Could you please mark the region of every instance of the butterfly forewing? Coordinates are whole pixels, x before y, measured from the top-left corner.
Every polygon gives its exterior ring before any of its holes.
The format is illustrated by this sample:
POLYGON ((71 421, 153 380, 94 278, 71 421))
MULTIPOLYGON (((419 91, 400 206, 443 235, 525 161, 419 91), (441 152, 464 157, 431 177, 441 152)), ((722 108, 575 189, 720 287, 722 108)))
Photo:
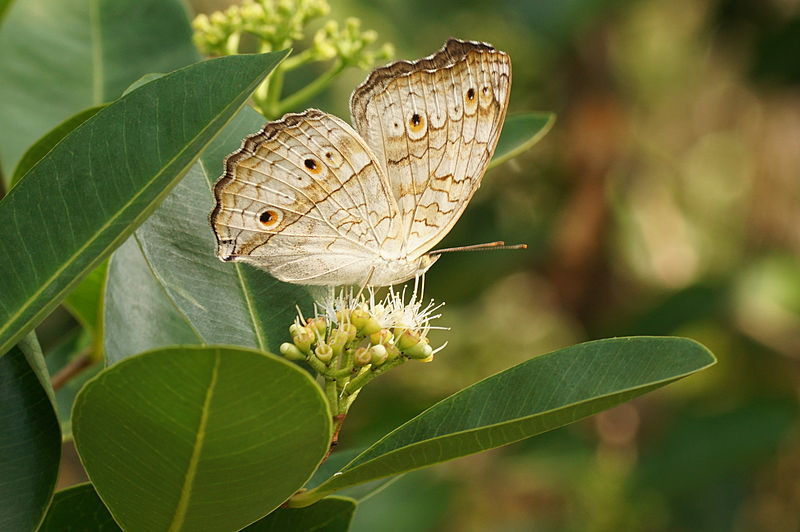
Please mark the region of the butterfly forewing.
POLYGON ((404 241, 402 253, 412 258, 425 254, 448 233, 460 216, 477 188, 495 149, 506 113, 511 81, 510 61, 507 55, 483 43, 465 42, 452 39, 435 55, 412 63, 401 61, 374 71, 352 95, 351 110, 355 127, 375 153, 386 172, 399 208, 404 241))
POLYGON ((227 159, 225 175, 215 185, 216 206, 211 217, 218 244, 218 255, 224 260, 238 260, 252 263, 267 270, 279 279, 290 282, 314 284, 344 284, 361 282, 382 252, 399 249, 401 241, 396 204, 383 171, 364 142, 351 127, 339 119, 317 110, 309 110, 303 113, 286 115, 282 120, 269 123, 258 133, 244 140, 242 148, 227 159))

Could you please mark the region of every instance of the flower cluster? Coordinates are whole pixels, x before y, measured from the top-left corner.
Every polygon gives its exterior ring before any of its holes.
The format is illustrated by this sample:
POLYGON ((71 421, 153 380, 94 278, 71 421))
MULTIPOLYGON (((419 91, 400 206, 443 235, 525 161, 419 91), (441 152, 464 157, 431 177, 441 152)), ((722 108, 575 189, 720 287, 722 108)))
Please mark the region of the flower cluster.
MULTIPOLYGON (((288 111, 293 111, 326 88, 347 67, 371 68, 379 61, 390 59, 394 52, 391 45, 374 46, 378 38, 377 32, 370 30, 362 30, 360 20, 349 17, 342 26, 334 20, 328 20, 316 31, 307 48, 289 57, 276 67, 253 95, 253 104, 267 119, 273 119, 288 111), (301 89, 281 100, 284 73, 313 62, 330 62, 328 69, 301 89)), ((193 19, 194 42, 201 51, 209 55, 231 55, 242 52, 242 48, 253 51, 252 39, 243 44, 241 39, 247 35, 255 38, 256 51, 267 52, 287 49, 306 39, 306 28, 312 20, 328 15, 330 7, 326 0, 243 0, 241 5, 234 5, 223 11, 215 12, 209 16, 202 14, 193 19)))
MULTIPOLYGON (((192 23, 195 30, 194 41, 200 50, 209 55, 230 55, 238 52, 242 34, 254 35, 260 43, 259 50, 265 52, 290 48, 294 42, 305 39, 305 30, 310 21, 329 14, 330 8, 326 0, 243 0, 242 5, 234 5, 223 11, 216 12, 208 16, 204 14, 198 15, 192 23)), ((362 30, 360 19, 349 17, 341 27, 335 20, 329 20, 314 35, 309 48, 289 61, 289 67, 295 67, 307 62, 337 59, 346 65, 369 69, 378 61, 389 59, 394 53, 393 47, 387 43, 376 49, 370 47, 379 38, 374 30, 362 30)))
POLYGON ((335 414, 345 414, 361 388, 377 376, 409 360, 429 362, 446 344, 435 350, 430 344, 428 333, 433 328, 429 323, 440 316, 436 312, 443 306, 432 301, 423 306, 415 290, 407 302, 405 290, 398 292, 390 288, 385 298, 379 300, 371 289, 366 297, 342 290, 338 295, 332 295, 315 306, 314 317, 306 319, 300 313, 289 329, 293 342, 281 344, 280 351, 287 359, 306 361, 326 382, 326 392, 335 414))
POLYGON ((261 51, 270 51, 288 48, 293 42, 304 38, 304 30, 309 21, 329 13, 330 8, 326 0, 243 0, 241 5, 233 5, 224 11, 214 12, 210 17, 203 14, 197 16, 193 22, 195 32, 194 41, 201 50, 210 55, 228 55, 237 53, 241 35, 246 32, 253 35, 262 42, 261 51))

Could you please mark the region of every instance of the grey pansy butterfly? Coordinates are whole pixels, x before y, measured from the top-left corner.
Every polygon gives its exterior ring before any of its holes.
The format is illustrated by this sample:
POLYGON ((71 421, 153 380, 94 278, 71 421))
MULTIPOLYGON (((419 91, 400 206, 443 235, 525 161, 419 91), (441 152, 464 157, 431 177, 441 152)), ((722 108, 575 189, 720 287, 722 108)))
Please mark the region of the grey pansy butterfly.
POLYGON ((354 127, 332 115, 313 109, 266 124, 261 131, 245 139, 241 148, 226 159, 226 171, 213 188, 217 204, 210 216, 221 260, 247 262, 264 269, 282 281, 301 284, 324 285, 366 284, 384 286, 403 282, 425 272, 439 256, 430 250, 452 229, 477 189, 496 146, 506 114, 511 82, 510 57, 487 44, 450 39, 437 53, 414 62, 400 61, 375 70, 352 94, 350 104, 354 127))

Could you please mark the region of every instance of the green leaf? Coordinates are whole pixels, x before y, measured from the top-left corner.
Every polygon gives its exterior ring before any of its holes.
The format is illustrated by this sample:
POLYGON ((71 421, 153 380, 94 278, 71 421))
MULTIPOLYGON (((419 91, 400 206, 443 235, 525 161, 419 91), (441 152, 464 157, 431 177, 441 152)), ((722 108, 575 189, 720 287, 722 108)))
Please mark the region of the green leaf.
POLYGON ((20 157, 35 141, 58 124, 77 112, 115 99, 136 79, 149 72, 175 70, 201 59, 191 43, 191 30, 185 6, 178 0, 16 0, 11 6, 0 31, 0 100, 0 158, 3 173, 9 180, 20 157))
POLYGON ((157 79, 126 95, 100 111, 66 137, 33 168, 0 202, 0 225, 9 229, 0 243, 0 294, 0 354, 6 351, 45 316, 83 276, 100 263, 157 205, 194 161, 198 154, 233 115, 259 83, 287 53, 275 52, 270 54, 230 56, 199 63, 157 79))
POLYGON ((16 531, 34 530, 43 518, 55 486, 60 461, 61 437, 58 421, 52 400, 52 394, 42 354, 35 336, 32 332, 0 360, 0 501, 0 530, 16 531))
POLYGON ((59 142, 68 134, 80 125, 93 116, 105 106, 100 105, 88 108, 68 118, 42 137, 27 150, 22 157, 17 165, 11 178, 10 187, 14 187, 20 179, 59 142))
POLYGON ((243 529, 243 532, 346 532, 349 528, 350 522, 356 507, 356 502, 350 498, 338 497, 330 497, 321 500, 310 506, 303 508, 279 508, 264 518, 243 529))
POLYGON ((309 305, 309 295, 304 287, 279 282, 264 272, 247 265, 221 262, 216 256, 216 243, 207 218, 214 204, 211 186, 222 171, 224 157, 240 146, 244 137, 257 131, 264 123, 263 117, 248 107, 244 109, 203 154, 200 160, 154 213, 112 257, 107 290, 105 317, 106 331, 106 361, 110 364, 141 351, 174 344, 232 344, 277 352, 280 343, 288 339, 288 327, 296 315, 295 304, 309 305))
POLYGON ((529 149, 539 141, 551 128, 555 121, 556 116, 554 113, 536 112, 509 116, 506 120, 502 131, 492 160, 489 164, 489 168, 497 166, 529 149))
POLYGON ((315 489, 294 497, 291 504, 300 507, 336 490, 511 443, 570 423, 626 401, 705 368, 715 363, 713 355, 702 345, 688 339, 664 337, 629 337, 588 342, 536 357, 477 383, 440 402, 384 437, 343 468, 340 474, 332 477, 315 489))
POLYGON ((223 347, 179 347, 148 352, 127 359, 104 370, 84 387, 76 400, 73 415, 73 431, 76 447, 88 474, 101 498, 124 530, 236 530, 265 516, 305 483, 327 450, 332 425, 326 401, 316 383, 303 371, 284 360, 255 351, 223 347))
POLYGON ((116 523, 90 483, 84 483, 56 492, 42 524, 37 532, 60 532, 74 530, 85 530, 95 532, 114 532, 122 530, 116 523))

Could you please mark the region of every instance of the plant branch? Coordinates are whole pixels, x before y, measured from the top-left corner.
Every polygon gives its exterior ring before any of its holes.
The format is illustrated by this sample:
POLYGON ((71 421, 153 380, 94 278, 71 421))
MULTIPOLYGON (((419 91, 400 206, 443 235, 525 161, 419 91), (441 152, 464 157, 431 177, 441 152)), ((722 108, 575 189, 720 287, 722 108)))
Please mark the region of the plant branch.
POLYGON ((51 380, 51 384, 54 391, 61 389, 71 379, 80 374, 84 370, 93 365, 92 350, 91 346, 82 351, 66 365, 53 376, 51 380))

